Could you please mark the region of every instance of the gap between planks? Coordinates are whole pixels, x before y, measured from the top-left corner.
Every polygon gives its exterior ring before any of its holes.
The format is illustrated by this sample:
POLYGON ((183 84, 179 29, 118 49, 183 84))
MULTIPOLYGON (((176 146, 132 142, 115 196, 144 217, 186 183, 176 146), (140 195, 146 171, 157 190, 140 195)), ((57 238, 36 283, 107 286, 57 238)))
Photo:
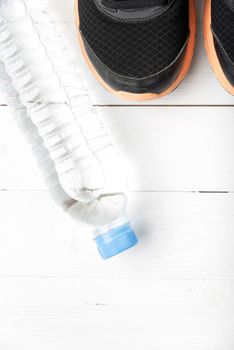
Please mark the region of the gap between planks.
POLYGON ((152 280, 169 282, 173 281, 178 282, 185 282, 189 281, 204 282, 208 281, 219 282, 225 281, 230 282, 234 282, 234 277, 206 277, 167 277, 163 278, 158 276, 154 278, 150 277, 142 277, 120 276, 113 276, 115 277, 108 276, 104 277, 104 276, 83 276, 76 274, 72 274, 68 275, 64 274, 59 275, 53 274, 44 275, 36 274, 0 274, 0 279, 23 279, 28 280, 26 279, 51 280, 71 280, 75 279, 82 280, 92 280, 90 281, 96 280, 100 281, 101 280, 106 281, 113 280, 111 281, 119 280, 124 281, 152 280))
MULTIPOLYGON (((129 193, 184 193, 203 194, 233 194, 234 192, 234 190, 227 191, 217 190, 130 190, 129 193)), ((0 192, 47 192, 50 190, 44 189, 12 189, 2 188, 1 190, 0 188, 0 192)))
MULTIPOLYGON (((92 106, 102 108, 110 107, 113 108, 118 108, 127 107, 134 108, 138 107, 143 108, 141 107, 154 108, 156 107, 161 108, 201 108, 201 107, 208 108, 214 108, 212 107, 221 108, 234 108, 234 104, 198 104, 194 105, 188 104, 182 104, 184 105, 178 104, 166 105, 162 104, 158 105, 160 104, 153 105, 155 104, 149 105, 151 104, 134 104, 130 105, 118 104, 95 104, 92 106)), ((0 104, 0 107, 7 107, 7 104, 0 104)))
POLYGON ((134 108, 138 107, 143 108, 141 107, 153 108, 157 107, 162 108, 200 108, 214 108, 212 107, 221 108, 234 108, 234 104, 224 104, 226 105, 218 104, 217 105, 211 104, 207 104, 193 105, 189 104, 177 105, 178 104, 170 105, 163 105, 165 104, 157 105, 144 104, 142 105, 135 104, 133 105, 115 104, 95 104, 94 107, 105 108, 107 107, 116 108, 120 107, 121 108, 129 107, 134 108))

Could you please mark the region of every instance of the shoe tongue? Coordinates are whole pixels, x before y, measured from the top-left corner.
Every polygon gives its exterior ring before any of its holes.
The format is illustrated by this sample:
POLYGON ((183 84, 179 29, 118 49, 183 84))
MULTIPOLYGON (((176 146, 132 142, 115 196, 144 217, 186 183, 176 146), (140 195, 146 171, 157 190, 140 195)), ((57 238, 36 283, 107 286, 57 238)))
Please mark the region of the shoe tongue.
POLYGON ((112 9, 119 10, 124 9, 122 10, 142 9, 146 9, 152 7, 161 7, 168 6, 170 0, 103 0, 102 2, 104 6, 105 6, 112 9))

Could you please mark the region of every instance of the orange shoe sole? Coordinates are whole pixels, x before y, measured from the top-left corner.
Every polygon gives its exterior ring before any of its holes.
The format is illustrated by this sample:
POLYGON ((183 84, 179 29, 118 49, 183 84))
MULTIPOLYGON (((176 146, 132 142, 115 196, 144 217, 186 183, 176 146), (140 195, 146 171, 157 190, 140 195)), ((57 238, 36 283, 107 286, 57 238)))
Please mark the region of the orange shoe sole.
POLYGON ((186 75, 188 71, 192 61, 195 46, 196 38, 196 9, 195 0, 189 0, 189 21, 190 35, 187 46, 184 61, 177 77, 168 89, 159 94, 153 93, 144 93, 140 94, 132 93, 121 91, 117 91, 110 87, 102 78, 96 70, 89 58, 85 49, 84 43, 82 38, 80 34, 79 27, 80 20, 79 19, 78 0, 75 0, 75 6, 76 24, 78 36, 79 41, 82 53, 87 64, 91 71, 98 81, 106 90, 115 95, 121 98, 134 101, 143 101, 155 99, 168 95, 178 87, 186 75))
POLYGON ((205 0, 204 21, 204 38, 205 46, 208 58, 212 68, 215 74, 220 82, 223 86, 230 94, 234 95, 234 88, 228 80, 225 75, 219 62, 219 60, 217 56, 215 47, 214 40, 211 28, 211 0, 205 0))

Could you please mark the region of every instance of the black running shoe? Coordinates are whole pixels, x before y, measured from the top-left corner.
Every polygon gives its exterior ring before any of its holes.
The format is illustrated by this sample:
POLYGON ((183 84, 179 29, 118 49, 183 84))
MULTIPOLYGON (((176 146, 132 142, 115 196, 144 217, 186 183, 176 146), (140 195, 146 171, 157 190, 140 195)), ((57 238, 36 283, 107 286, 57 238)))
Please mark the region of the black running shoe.
POLYGON ((204 25, 205 45, 210 62, 215 73, 222 84, 227 91, 234 95, 234 0, 206 0, 205 6, 204 25))
POLYGON ((108 90, 122 97, 142 100, 160 97, 171 92, 178 86, 185 76, 189 68, 192 59, 195 43, 196 19, 195 0, 76 0, 77 25, 82 51, 89 66, 101 84, 108 90))

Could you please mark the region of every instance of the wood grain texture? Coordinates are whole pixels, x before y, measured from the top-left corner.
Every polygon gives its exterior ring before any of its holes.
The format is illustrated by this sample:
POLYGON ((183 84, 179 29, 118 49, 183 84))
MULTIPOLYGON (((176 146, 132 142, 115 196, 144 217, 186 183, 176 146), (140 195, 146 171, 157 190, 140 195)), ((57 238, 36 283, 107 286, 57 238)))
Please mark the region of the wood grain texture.
MULTIPOLYGON (((203 10, 203 0, 197 0, 198 23, 197 40, 197 44, 191 68, 187 76, 178 89, 168 96, 161 99, 148 102, 151 105, 233 105, 233 98, 224 90, 215 77, 209 64, 205 52, 202 32, 203 22, 202 24, 203 10)), ((136 104, 136 102, 132 103, 113 96, 101 87, 89 71, 80 52, 74 21, 74 4, 73 0, 66 1, 62 0, 58 1, 50 0, 51 8, 59 28, 64 34, 64 38, 68 45, 71 54, 83 75, 94 105, 103 105, 136 104)), ((4 103, 4 98, 0 97, 0 103, 4 103)), ((138 103, 140 106, 142 103, 138 103)))
MULTIPOLYGON (((197 11, 198 15, 197 28, 197 44, 192 65, 188 74, 184 81, 177 90, 167 97, 149 102, 152 105, 213 105, 233 105, 233 97, 226 92, 220 85, 215 77, 209 64, 205 53, 202 30, 203 30, 203 0, 197 0, 197 11)), ((82 57, 81 57, 76 35, 76 29, 74 25, 74 18, 73 5, 72 1, 67 2, 61 1, 59 6, 52 0, 51 1, 51 7, 53 8, 56 15, 56 19, 62 31, 66 33, 67 41, 71 52, 74 58, 78 63, 85 78, 86 83, 92 98, 94 104, 101 105, 131 104, 135 104, 135 102, 130 103, 113 96, 100 87, 87 68, 82 57)))
POLYGON ((133 222, 140 239, 138 247, 108 262, 101 261, 85 229, 65 216, 60 210, 56 209, 47 192, 30 191, 26 192, 2 191, 0 195, 1 218, 0 228, 0 344, 4 350, 27 349, 45 350, 64 349, 72 350, 81 347, 86 350, 90 350, 94 347, 106 350, 124 348, 170 350, 172 345, 174 349, 193 350, 232 350, 234 343, 233 333, 234 285, 234 261, 233 254, 234 194, 172 194, 136 193, 131 195, 129 213, 135 218, 133 222))
MULTIPOLYGON (((234 132, 234 107, 154 107, 134 107, 102 108, 98 107, 99 114, 121 154, 125 157, 130 189, 136 191, 234 191, 234 142, 233 138, 234 132)), ((2 107, 0 122, 0 189, 45 189, 44 183, 36 165, 36 160, 30 151, 30 147, 26 140, 30 135, 30 128, 26 134, 21 132, 16 122, 7 109, 2 107), (10 143, 9 134, 14 141, 10 143)))
MULTIPOLYGON (((234 234, 234 112, 234 100, 218 83, 208 63, 203 46, 202 29, 203 0, 198 0, 198 41, 192 66, 186 79, 174 93, 160 100, 151 102, 146 106, 139 103, 135 105, 112 96, 99 86, 86 67, 79 51, 74 23, 73 0, 49 0, 59 28, 64 32, 71 53, 83 75, 94 104, 98 106, 100 116, 126 162, 130 192, 128 213, 141 242, 137 247, 109 261, 101 260, 91 239, 90 228, 80 221, 71 220, 51 199, 38 168, 35 147, 32 154, 30 145, 26 140, 33 140, 33 134, 29 124, 16 122, 5 106, 0 106, 0 350, 110 350, 173 350, 234 350, 234 234)), ((0 96, 0 105, 6 102, 0 96)))
POLYGON ((140 244, 135 248, 119 256, 108 261, 101 260, 91 239, 90 228, 80 222, 73 221, 56 206, 46 191, 0 191, 1 218, 0 223, 0 276, 23 276, 95 278, 106 278, 106 283, 113 278, 126 279, 133 279, 137 278, 158 280, 163 279, 234 280, 233 234, 234 218, 233 214, 234 206, 234 194, 163 193, 131 193, 128 213, 132 220, 133 226, 139 236, 140 244))
POLYGON ((59 279, 49 280, 33 278, 25 279, 12 279, 6 278, 0 280, 1 292, 3 296, 0 307, 0 334, 1 346, 6 350, 14 350, 16 343, 19 350, 28 350, 32 348, 38 350, 61 350, 66 349, 73 350, 80 348, 87 350, 98 349, 127 349, 131 348, 152 350, 156 349, 165 350, 171 350, 171 346, 176 349, 188 350, 214 350, 218 349, 233 350, 233 295, 234 287, 233 282, 195 281, 162 281, 158 282, 147 280, 143 284, 141 280, 112 280, 108 282, 98 279, 87 279, 79 280, 75 279, 63 280, 59 279))

